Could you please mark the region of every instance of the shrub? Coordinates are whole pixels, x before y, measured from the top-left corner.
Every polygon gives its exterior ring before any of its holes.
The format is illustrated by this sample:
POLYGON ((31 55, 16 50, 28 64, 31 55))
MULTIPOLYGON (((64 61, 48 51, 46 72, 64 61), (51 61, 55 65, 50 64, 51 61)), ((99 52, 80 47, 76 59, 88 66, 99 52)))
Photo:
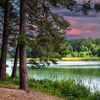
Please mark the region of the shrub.
POLYGON ((88 52, 79 52, 79 57, 86 57, 86 53, 88 52))
POLYGON ((71 55, 73 57, 78 57, 78 52, 72 52, 71 55))

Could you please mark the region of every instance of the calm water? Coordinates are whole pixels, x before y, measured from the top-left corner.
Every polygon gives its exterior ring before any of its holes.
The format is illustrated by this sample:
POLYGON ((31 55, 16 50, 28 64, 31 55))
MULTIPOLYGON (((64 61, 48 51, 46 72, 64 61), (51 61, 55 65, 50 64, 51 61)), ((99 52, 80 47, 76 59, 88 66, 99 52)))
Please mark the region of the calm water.
MULTIPOLYGON (((65 80, 69 78, 80 80, 81 78, 82 82, 83 83, 88 87, 90 86, 91 91, 100 90, 100 61, 66 61, 68 62, 63 61, 62 62, 58 62, 58 65, 53 65, 52 63, 48 69, 39 69, 31 70, 31 68, 28 72, 28 74, 29 78, 41 79, 48 78, 46 79, 61 80, 65 80)), ((9 66, 9 68, 7 68, 7 74, 8 72, 10 76, 11 75, 12 71, 13 62, 9 61, 7 61, 7 63, 9 66)), ((18 75, 18 72, 17 73, 18 75)))

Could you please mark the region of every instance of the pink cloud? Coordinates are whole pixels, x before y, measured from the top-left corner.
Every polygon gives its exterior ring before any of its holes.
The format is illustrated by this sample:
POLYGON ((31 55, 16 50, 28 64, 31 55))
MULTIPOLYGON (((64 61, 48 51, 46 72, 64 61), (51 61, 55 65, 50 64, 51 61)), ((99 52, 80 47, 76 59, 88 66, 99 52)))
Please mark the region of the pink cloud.
POLYGON ((68 9, 64 9, 62 10, 58 10, 62 12, 69 11, 68 9))
POLYGON ((63 14, 59 14, 59 16, 63 16, 63 14))
MULTIPOLYGON (((100 2, 100 0, 92 0, 91 2, 93 3, 98 2, 100 2)), ((80 3, 84 1, 82 0, 75 0, 80 3)), ((89 0, 86 0, 87 3, 89 0)))
POLYGON ((82 36, 86 37, 90 37, 95 38, 100 37, 99 33, 100 35, 100 17, 94 17, 96 18, 90 17, 74 17, 64 16, 65 19, 69 21, 70 21, 72 30, 66 32, 66 35, 77 36, 84 37, 82 36))
POLYGON ((72 30, 68 31, 67 30, 66 36, 67 34, 72 35, 79 35, 82 31, 79 29, 73 28, 72 30))

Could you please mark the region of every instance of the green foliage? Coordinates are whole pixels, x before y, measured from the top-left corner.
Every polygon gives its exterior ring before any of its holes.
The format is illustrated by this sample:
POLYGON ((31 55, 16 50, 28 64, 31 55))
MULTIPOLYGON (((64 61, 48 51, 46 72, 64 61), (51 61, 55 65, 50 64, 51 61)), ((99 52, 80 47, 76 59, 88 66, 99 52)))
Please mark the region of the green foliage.
POLYGON ((94 93, 91 97, 92 100, 100 100, 100 93, 98 91, 94 93))
POLYGON ((6 63, 6 67, 10 67, 7 65, 6 63))
POLYGON ((94 7, 94 8, 96 12, 100 12, 100 3, 96 3, 94 7))
POLYGON ((79 52, 79 57, 86 57, 86 53, 88 52, 79 52))
POLYGON ((10 40, 9 45, 12 47, 16 47, 16 40, 17 39, 13 38, 11 39, 10 40))
POLYGON ((95 41, 97 45, 100 45, 100 38, 96 38, 95 41))
MULTIPOLYGON (((30 54, 32 50, 31 49, 29 46, 26 46, 26 54, 27 58, 31 58, 31 54, 30 54)), ((10 54, 9 53, 10 57, 11 58, 15 58, 15 54, 16 48, 14 46, 13 49, 9 52, 10 54)))
POLYGON ((29 46, 26 46, 26 54, 27 58, 31 58, 31 53, 30 55, 31 49, 29 46))
MULTIPOLYGON (((34 31, 36 33, 32 35, 34 36, 28 34, 29 38, 26 43, 27 43, 28 46, 31 47, 31 51, 30 53, 32 58, 33 58, 29 63, 33 64, 32 65, 32 69, 37 68, 39 68, 44 66, 48 66, 50 65, 49 61, 53 62, 52 63, 56 64, 56 62, 55 58, 61 59, 64 55, 65 57, 67 53, 68 53, 67 48, 68 45, 67 40, 65 36, 66 30, 69 30, 70 24, 70 22, 69 22, 63 18, 64 17, 57 15, 59 14, 54 14, 51 10, 49 5, 48 4, 49 2, 52 6, 57 6, 57 1, 47 1, 48 3, 44 3, 46 2, 45 0, 37 2, 36 0, 28 0, 27 5, 27 14, 30 19, 29 20, 30 28, 29 26, 30 31, 34 31), (37 58, 39 58, 39 63, 35 62, 36 57, 37 58), (35 25, 36 27, 37 25, 38 29, 34 28, 35 25), (33 39, 30 39, 31 37, 33 39)), ((20 38, 25 38, 25 35, 24 37, 20 35, 19 41, 20 40, 21 40, 20 38)), ((59 1, 60 4, 63 2, 59 1)), ((27 34, 26 37, 27 39, 27 34)))
POLYGON ((27 38, 26 44, 29 46, 34 45, 36 42, 35 38, 37 38, 32 34, 26 34, 26 40, 27 38))
POLYGON ((26 35, 24 33, 20 33, 19 37, 17 38, 18 40, 19 45, 20 44, 24 44, 25 43, 27 39, 26 40, 26 35))
POLYGON ((52 39, 49 37, 43 38, 43 37, 39 39, 37 43, 39 45, 34 45, 30 48, 32 48, 31 55, 33 59, 30 60, 29 63, 32 64, 32 69, 37 68, 46 67, 47 65, 47 68, 50 64, 49 61, 52 61, 55 65, 56 63, 55 57, 56 58, 61 58, 59 54, 59 53, 53 51, 54 49, 53 45, 52 44, 52 39), (40 62, 38 64, 35 60, 36 58, 40 58, 39 59, 40 62))
POLYGON ((78 52, 76 51, 77 52, 72 52, 71 55, 71 57, 78 57, 78 52))
POLYGON ((92 51, 93 56, 94 55, 97 55, 98 51, 98 47, 94 47, 92 51))
MULTIPOLYGON (((73 52, 71 52, 71 56, 74 57, 79 57, 77 56, 82 57, 84 57, 89 56, 87 57, 92 56, 99 56, 99 51, 100 47, 99 42, 100 44, 100 38, 93 39, 92 40, 89 36, 88 39, 82 39, 84 38, 80 39, 74 39, 76 40, 72 39, 74 40, 70 39, 72 40, 68 40, 68 42, 72 48, 73 50, 73 52), (78 52, 77 55, 75 54, 75 50, 79 51, 78 52)), ((70 50, 70 48, 67 49, 70 50)))
POLYGON ((99 46, 97 53, 98 57, 100 57, 100 48, 99 46))
POLYGON ((54 20, 60 28, 65 30, 66 29, 71 25, 70 22, 69 22, 63 18, 64 17, 57 15, 59 14, 53 14, 53 18, 54 20))
POLYGON ((74 81, 76 80, 70 80, 70 79, 62 83, 62 90, 61 90, 63 95, 67 96, 71 96, 68 98, 74 98, 72 97, 80 98, 84 97, 82 98, 86 97, 85 98, 89 95, 90 92, 88 88, 87 90, 85 86, 84 88, 84 86, 79 84, 78 82, 76 85, 74 81))
POLYGON ((37 38, 38 42, 37 40, 37 44, 31 46, 32 49, 31 54, 31 55, 33 59, 28 63, 31 63, 32 65, 32 69, 36 68, 37 65, 37 68, 45 67, 50 65, 49 61, 50 61, 55 64, 56 64, 57 61, 54 59, 56 58, 60 59, 67 54, 67 46, 66 48, 67 44, 67 41, 65 37, 63 36, 59 36, 58 34, 57 38, 60 40, 55 40, 53 41, 51 37, 45 36, 45 37, 41 35, 38 35, 37 38), (39 63, 35 62, 36 57, 37 59, 38 57, 40 61, 39 63), (33 63, 32 62, 33 60, 33 63))
POLYGON ((70 44, 67 49, 69 50, 67 51, 73 52, 73 48, 70 44))
POLYGON ((89 52, 88 52, 91 57, 92 55, 92 53, 89 49, 89 52))

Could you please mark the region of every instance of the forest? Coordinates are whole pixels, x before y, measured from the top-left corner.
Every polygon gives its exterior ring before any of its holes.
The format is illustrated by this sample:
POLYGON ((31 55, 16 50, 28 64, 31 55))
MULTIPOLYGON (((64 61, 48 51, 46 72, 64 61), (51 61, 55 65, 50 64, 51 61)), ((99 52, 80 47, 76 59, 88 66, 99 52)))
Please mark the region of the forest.
MULTIPOLYGON (((66 46, 67 54, 62 56, 64 57, 68 57, 66 58, 75 57, 100 57, 100 38, 93 39, 90 37, 87 38, 89 39, 84 38, 86 39, 80 38, 82 39, 67 39, 67 42, 68 46, 66 46)), ((14 48, 9 52, 7 57, 10 58, 15 58, 15 53, 16 49, 15 51, 16 48, 14 48)), ((26 52, 27 58, 31 58, 32 56, 31 55, 31 51, 32 51, 31 47, 27 46, 26 48, 26 52)), ((38 59, 38 54, 37 57, 38 59)))
POLYGON ((100 57, 100 38, 92 39, 90 38, 92 37, 88 37, 88 39, 84 38, 86 39, 81 38, 83 39, 74 39, 68 40, 69 45, 68 48, 68 52, 71 53, 66 56, 68 57, 91 57, 95 56, 96 57, 100 57))

